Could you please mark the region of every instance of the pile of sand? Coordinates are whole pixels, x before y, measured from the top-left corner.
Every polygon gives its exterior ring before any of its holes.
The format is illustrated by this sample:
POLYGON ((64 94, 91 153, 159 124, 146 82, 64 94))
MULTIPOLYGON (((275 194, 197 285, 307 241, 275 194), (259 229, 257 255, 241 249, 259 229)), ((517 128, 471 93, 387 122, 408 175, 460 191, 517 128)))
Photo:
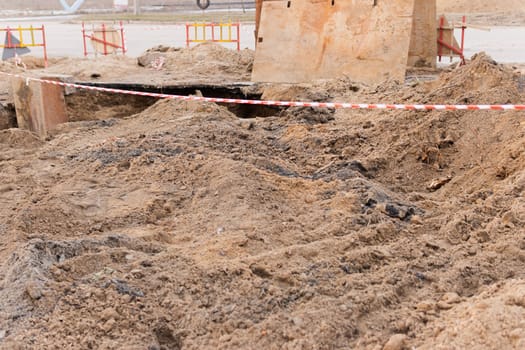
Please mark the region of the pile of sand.
POLYGON ((438 13, 460 13, 464 14, 475 13, 513 12, 525 12, 525 3, 521 0, 437 0, 438 13))
POLYGON ((445 295, 434 308, 445 310, 441 318, 434 322, 430 323, 422 338, 428 338, 415 348, 422 350, 481 348, 488 349, 525 349, 525 280, 511 280, 490 286, 477 296, 467 300, 462 300, 456 295, 445 295))
POLYGON ((251 77, 251 73, 254 55, 252 50, 246 49, 239 51, 230 50, 220 45, 213 43, 204 43, 193 47, 180 49, 160 46, 150 49, 137 59, 140 66, 153 68, 169 74, 172 79, 187 81, 206 81, 209 83, 223 83, 226 81, 249 81, 251 77))
MULTIPOLYGON (((134 107, 123 118, 107 96, 88 95, 93 104, 70 103, 71 113, 82 114, 82 121, 65 124, 46 140, 36 142, 27 133, 2 131, 0 143, 5 146, 0 161, 0 345, 6 348, 127 348, 132 349, 335 348, 387 349, 447 347, 449 343, 464 347, 523 344, 522 318, 525 247, 525 156, 523 112, 329 110, 301 108, 283 109, 262 118, 263 109, 246 109, 241 120, 223 105, 163 99, 151 105, 129 100, 134 107)), ((514 73, 481 53, 465 66, 443 73, 436 81, 388 82, 375 86, 359 85, 347 78, 295 86, 261 86, 265 98, 387 103, 513 103, 525 100, 514 73)), ((158 71, 176 79, 178 68, 203 60, 192 75, 212 72, 211 80, 225 75, 235 80, 251 59, 210 45, 187 50, 148 53, 166 58, 162 70, 134 65, 136 73, 148 76, 158 71), (231 61, 229 68, 216 62, 231 61), (212 56, 201 56, 202 49, 212 56)), ((111 72, 109 63, 102 76, 111 72)))
POLYGON ((189 48, 175 48, 159 46, 150 49, 136 59, 124 56, 103 56, 95 59, 91 58, 80 59, 76 58, 61 58, 53 60, 46 72, 72 75, 78 81, 101 81, 138 82, 155 85, 184 83, 189 84, 217 84, 250 80, 254 54, 252 50, 246 49, 239 51, 230 50, 214 43, 205 43, 189 48))

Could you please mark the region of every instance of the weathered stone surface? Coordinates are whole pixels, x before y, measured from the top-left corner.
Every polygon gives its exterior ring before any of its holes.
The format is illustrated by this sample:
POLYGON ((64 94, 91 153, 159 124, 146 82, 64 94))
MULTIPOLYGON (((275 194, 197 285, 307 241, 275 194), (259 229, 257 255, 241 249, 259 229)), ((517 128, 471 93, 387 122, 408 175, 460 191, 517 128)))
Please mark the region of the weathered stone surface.
POLYGON ((423 4, 414 0, 376 1, 364 0, 353 0, 321 1, 317 0, 291 1, 274 0, 262 2, 261 16, 258 30, 257 47, 253 70, 252 80, 259 82, 278 82, 295 83, 337 77, 346 75, 357 81, 368 83, 378 83, 387 79, 404 80, 407 64, 434 65, 436 48, 435 4, 423 4))

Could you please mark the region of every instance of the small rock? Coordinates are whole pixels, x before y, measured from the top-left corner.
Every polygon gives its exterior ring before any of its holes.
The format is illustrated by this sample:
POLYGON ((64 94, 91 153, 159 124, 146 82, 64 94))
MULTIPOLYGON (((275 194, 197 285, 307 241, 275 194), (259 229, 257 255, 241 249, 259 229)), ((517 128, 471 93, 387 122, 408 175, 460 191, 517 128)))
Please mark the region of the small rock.
POLYGON ((118 293, 122 294, 126 294, 135 297, 144 297, 144 294, 140 289, 132 287, 129 286, 126 281, 115 279, 113 279, 109 282, 114 284, 116 289, 118 293))
POLYGON ((423 220, 421 216, 417 215, 413 215, 410 220, 411 223, 414 224, 419 225, 423 224, 423 220))
POLYGON ((6 330, 0 330, 0 340, 4 339, 6 335, 7 331, 6 333, 6 330))
POLYGON ((101 312, 100 316, 102 320, 106 321, 113 318, 114 319, 118 319, 119 317, 119 315, 117 311, 113 308, 106 308, 101 312))
POLYGON ((404 206, 399 204, 391 203, 380 203, 376 205, 377 209, 387 215, 393 218, 397 218, 403 220, 409 219, 413 216, 414 212, 414 208, 404 206))
POLYGON ((135 278, 136 278, 140 279, 144 277, 144 272, 143 274, 142 270, 138 269, 134 269, 130 271, 130 274, 135 278))
POLYGON ((504 213, 501 219, 502 224, 508 227, 514 227, 514 222, 516 221, 514 213, 511 211, 506 211, 508 212, 504 213))
POLYGON ((114 327, 116 323, 116 321, 114 319, 110 319, 104 323, 101 328, 105 333, 109 333, 114 327))
POLYGON ((439 309, 444 310, 448 310, 452 308, 454 306, 450 304, 443 301, 438 301, 436 305, 439 309))
POLYGON ((451 304, 459 303, 461 300, 460 296, 457 293, 453 292, 448 292, 450 293, 445 293, 440 300, 446 303, 451 304))
POLYGON ((241 127, 246 130, 250 130, 253 129, 254 125, 255 124, 251 121, 243 120, 245 121, 241 121, 240 124, 241 127))
POLYGON ((383 350, 401 350, 405 348, 405 344, 407 337, 405 334, 393 334, 395 335, 391 336, 387 343, 384 345, 383 350))
POLYGON ((434 302, 430 301, 423 301, 416 305, 416 310, 424 312, 426 312, 434 310, 435 306, 434 302))
POLYGON ((467 253, 469 256, 473 256, 477 254, 477 251, 475 247, 470 247, 467 249, 467 253))
POLYGON ((452 180, 452 176, 448 176, 446 177, 440 178, 432 180, 432 181, 427 187, 428 190, 431 191, 435 191, 439 189, 452 180))
POLYGON ((272 276, 272 274, 264 267, 259 265, 253 264, 250 266, 250 270, 256 275, 262 278, 268 278, 272 276))
POLYGON ((482 231, 479 231, 474 234, 476 239, 478 243, 485 243, 490 241, 490 236, 488 232, 484 230, 480 230, 482 231))
POLYGON ((42 287, 39 282, 34 281, 30 281, 26 286, 26 291, 30 298, 34 300, 38 300, 39 299, 43 296, 42 291, 42 287))
POLYGON ((298 326, 302 326, 304 322, 303 321, 300 317, 293 317, 291 320, 294 325, 298 326))

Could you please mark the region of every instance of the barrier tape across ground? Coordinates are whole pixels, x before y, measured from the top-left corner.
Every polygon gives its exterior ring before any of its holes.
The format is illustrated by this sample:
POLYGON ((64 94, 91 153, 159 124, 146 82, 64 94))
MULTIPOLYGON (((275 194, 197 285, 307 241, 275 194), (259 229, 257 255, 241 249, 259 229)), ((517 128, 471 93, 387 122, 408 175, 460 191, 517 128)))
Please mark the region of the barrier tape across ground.
POLYGON ((427 110, 425 111, 440 110, 454 111, 461 110, 486 110, 503 111, 512 110, 525 111, 525 104, 477 105, 447 105, 433 104, 429 105, 413 104, 377 104, 355 103, 325 102, 276 101, 268 100, 235 99, 227 98, 218 98, 195 96, 176 95, 135 91, 91 86, 86 85, 27 77, 17 74, 13 74, 4 72, 0 72, 0 74, 23 79, 28 83, 32 81, 67 87, 129 95, 145 96, 163 99, 174 99, 223 103, 257 105, 291 107, 304 107, 321 108, 344 109, 396 110, 427 110))

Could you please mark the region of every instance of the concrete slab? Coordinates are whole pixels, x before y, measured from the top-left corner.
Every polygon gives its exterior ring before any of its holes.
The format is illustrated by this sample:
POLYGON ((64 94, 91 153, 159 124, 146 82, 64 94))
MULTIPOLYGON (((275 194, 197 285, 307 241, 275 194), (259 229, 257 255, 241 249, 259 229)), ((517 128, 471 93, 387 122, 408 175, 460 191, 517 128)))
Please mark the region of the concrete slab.
POLYGON ((257 47, 254 64, 252 80, 259 82, 279 82, 296 83, 347 75, 356 80, 368 83, 377 83, 389 78, 404 79, 412 33, 415 0, 401 0, 381 1, 361 0, 294 0, 288 1, 273 0, 263 1, 257 47))
MULTIPOLYGON (((68 121, 63 87, 31 80, 27 81, 21 78, 13 78, 11 82, 16 111, 17 121, 19 128, 27 129, 34 132, 43 138, 47 135, 47 132, 55 128, 58 124, 63 123, 68 121)), ((72 77, 60 75, 47 75, 38 77, 42 79, 60 81, 71 81, 72 77)))
POLYGON ((436 1, 415 1, 413 20, 413 24, 411 36, 411 42, 409 50, 409 55, 407 63, 409 67, 430 67, 435 68, 436 66, 437 44, 436 46, 437 36, 435 28, 436 14, 436 1))

